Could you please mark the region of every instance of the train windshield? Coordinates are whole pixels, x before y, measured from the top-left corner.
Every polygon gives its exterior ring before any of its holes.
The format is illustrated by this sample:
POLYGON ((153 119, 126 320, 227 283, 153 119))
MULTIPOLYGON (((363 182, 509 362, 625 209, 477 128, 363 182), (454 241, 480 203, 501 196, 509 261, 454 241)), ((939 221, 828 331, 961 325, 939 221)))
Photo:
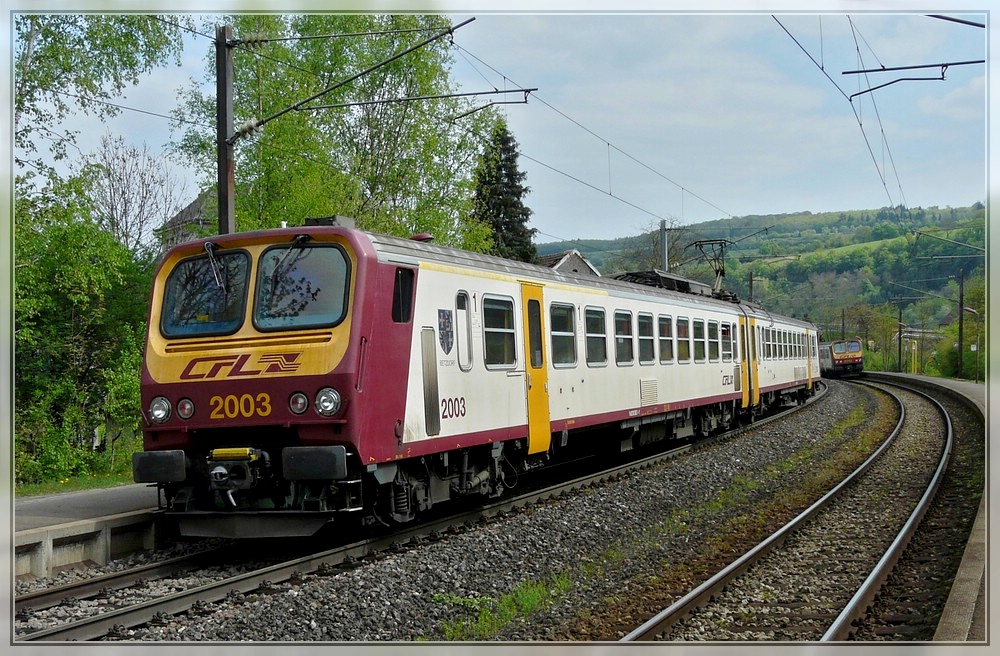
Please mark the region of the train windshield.
POLYGON ((862 349, 861 348, 861 343, 857 341, 849 341, 847 344, 847 348, 848 352, 853 353, 860 353, 862 349))
POLYGON ((258 270, 253 320, 256 327, 263 331, 333 326, 341 322, 347 313, 350 263, 344 250, 336 245, 307 245, 297 240, 291 244, 270 248, 262 254, 258 270))
POLYGON ((228 334, 237 331, 244 318, 249 274, 249 255, 243 251, 217 253, 209 243, 205 255, 184 259, 171 271, 165 285, 161 326, 161 333, 166 337, 183 337, 228 334))

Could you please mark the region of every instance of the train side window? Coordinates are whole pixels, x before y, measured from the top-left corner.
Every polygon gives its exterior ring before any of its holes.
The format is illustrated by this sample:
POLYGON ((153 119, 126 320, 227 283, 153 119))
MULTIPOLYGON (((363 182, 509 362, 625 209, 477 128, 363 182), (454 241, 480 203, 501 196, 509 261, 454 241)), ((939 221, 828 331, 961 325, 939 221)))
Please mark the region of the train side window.
POLYGON ((544 364, 542 325, 542 313, 540 301, 533 299, 529 299, 527 307, 528 329, 528 347, 531 368, 536 369, 542 368, 544 364))
POLYGON ((693 320, 694 361, 700 362, 705 360, 706 347, 705 346, 705 324, 704 320, 698 319, 693 320))
POLYGON ((606 317, 604 309, 588 307, 585 312, 586 357, 588 365, 595 366, 603 366, 607 364, 607 340, 606 317))
POLYGON ((690 362, 691 358, 690 353, 690 335, 689 318, 678 317, 676 322, 677 334, 677 356, 678 362, 690 362))
POLYGON ((665 315, 658 315, 659 344, 659 359, 660 363, 667 363, 672 362, 674 357, 673 340, 673 326, 672 317, 665 315))
POLYGON ((552 362, 554 367, 568 367, 575 366, 577 359, 575 330, 576 326, 575 315, 575 306, 567 304, 553 303, 550 307, 550 321, 552 362))
POLYGON ((616 362, 619 365, 631 365, 634 360, 632 317, 631 312, 625 311, 616 311, 614 315, 616 362))
POLYGON ((395 279, 393 295, 392 314, 392 321, 396 323, 407 323, 411 320, 413 300, 414 278, 414 270, 407 268, 397 268, 395 274, 395 279))
POLYGON ((719 324, 715 321, 708 321, 708 353, 710 361, 718 361, 720 355, 719 336, 719 324))
POLYGON ((483 326, 485 363, 488 369, 511 368, 516 364, 514 309, 513 299, 505 298, 483 297, 483 326))
POLYGON ((639 313, 637 316, 637 325, 638 347, 639 361, 641 365, 645 365, 654 364, 656 360, 655 351, 655 340, 653 316, 651 314, 639 313))
POLYGON ((733 357, 732 326, 728 323, 721 323, 721 343, 722 357, 723 361, 731 361, 733 357))
POLYGON ((772 357, 771 329, 764 327, 762 337, 763 343, 763 360, 770 360, 772 357))
POLYGON ((473 360, 472 355, 471 323, 469 318, 470 310, 470 302, 468 293, 464 291, 459 291, 456 297, 455 334, 458 364, 462 371, 469 371, 472 367, 473 360))

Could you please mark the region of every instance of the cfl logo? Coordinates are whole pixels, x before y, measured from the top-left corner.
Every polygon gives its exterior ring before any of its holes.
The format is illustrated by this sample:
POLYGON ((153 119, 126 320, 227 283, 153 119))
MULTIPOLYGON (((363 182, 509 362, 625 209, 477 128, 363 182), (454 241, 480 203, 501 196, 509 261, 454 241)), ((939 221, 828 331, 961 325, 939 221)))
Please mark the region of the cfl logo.
POLYGON ((299 359, 301 352, 265 354, 257 356, 255 363, 251 364, 252 354, 202 357, 190 360, 180 375, 180 380, 190 380, 249 377, 271 374, 284 374, 293 373, 298 370, 300 364, 299 359))

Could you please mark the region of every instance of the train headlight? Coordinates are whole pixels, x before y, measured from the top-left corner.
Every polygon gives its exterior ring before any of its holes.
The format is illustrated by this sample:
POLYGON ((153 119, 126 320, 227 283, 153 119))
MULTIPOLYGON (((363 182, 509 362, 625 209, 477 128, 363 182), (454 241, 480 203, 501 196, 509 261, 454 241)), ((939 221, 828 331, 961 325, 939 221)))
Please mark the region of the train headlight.
POLYGON ((179 400, 177 407, 177 413, 182 419, 187 420, 193 416, 195 409, 195 404, 189 399, 183 398, 179 400))
POLYGON ((153 399, 149 406, 149 416, 151 421, 158 424, 163 423, 168 420, 171 414, 171 405, 168 399, 162 396, 158 396, 153 399))
POLYGON ((289 398, 289 408, 291 412, 297 415, 303 414, 309 408, 309 401, 307 396, 301 392, 296 392, 289 398))
POLYGON ((318 413, 328 417, 334 415, 340 410, 341 404, 341 396, 334 388, 323 388, 317 393, 315 401, 315 407, 318 413))

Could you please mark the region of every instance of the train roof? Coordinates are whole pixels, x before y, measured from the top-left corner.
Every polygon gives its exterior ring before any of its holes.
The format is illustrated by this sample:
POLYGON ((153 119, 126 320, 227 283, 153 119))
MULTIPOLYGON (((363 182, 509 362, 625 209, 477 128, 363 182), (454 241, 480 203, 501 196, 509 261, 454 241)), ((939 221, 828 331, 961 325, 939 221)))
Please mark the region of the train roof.
POLYGON ((383 261, 418 266, 423 260, 445 265, 485 270, 510 276, 604 290, 619 295, 657 296, 695 305, 713 306, 720 309, 731 309, 736 305, 755 317, 767 320, 779 319, 792 324, 816 329, 812 322, 771 313, 759 303, 739 299, 730 294, 718 297, 707 284, 670 273, 657 270, 628 273, 615 278, 564 272, 547 267, 432 243, 430 235, 423 234, 408 238, 397 237, 354 228, 352 219, 337 216, 334 220, 308 223, 304 226, 278 228, 211 236, 173 247, 171 251, 188 248, 194 243, 203 244, 208 241, 222 245, 227 242, 239 240, 291 239, 300 234, 335 234, 363 236, 383 261))
POLYGON ((658 270, 627 273, 617 277, 608 277, 562 272, 548 267, 440 245, 421 239, 409 239, 368 232, 364 232, 374 247, 386 261, 418 265, 422 260, 460 267, 476 268, 523 278, 531 278, 569 285, 595 288, 623 295, 659 296, 685 302, 730 309, 736 304, 754 315, 766 319, 777 319, 804 326, 813 327, 810 322, 770 313, 760 304, 740 300, 731 295, 720 298, 713 293, 711 285, 658 270))

